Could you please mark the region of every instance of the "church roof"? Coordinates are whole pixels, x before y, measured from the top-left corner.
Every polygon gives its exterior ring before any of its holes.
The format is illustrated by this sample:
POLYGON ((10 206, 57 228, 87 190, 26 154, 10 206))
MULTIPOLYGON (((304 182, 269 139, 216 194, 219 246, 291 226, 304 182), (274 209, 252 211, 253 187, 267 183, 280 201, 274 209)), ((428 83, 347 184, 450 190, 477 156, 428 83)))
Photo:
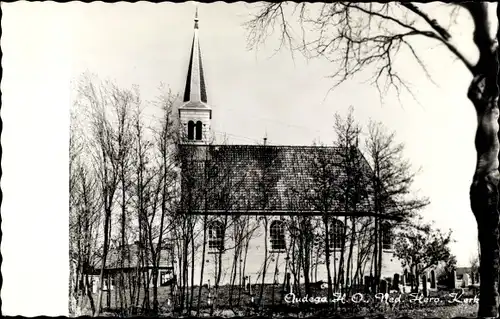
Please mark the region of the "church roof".
POLYGON ((337 147, 304 146, 216 145, 198 146, 188 144, 179 146, 182 160, 182 206, 184 211, 199 213, 207 212, 213 214, 237 213, 248 214, 277 214, 286 215, 295 212, 305 214, 322 214, 326 212, 343 216, 351 214, 363 216, 372 216, 372 203, 367 191, 368 182, 372 175, 370 166, 359 150, 354 148, 347 153, 337 147), (356 198, 358 203, 355 209, 345 209, 346 193, 340 189, 348 181, 358 180, 360 187, 347 193, 350 198, 356 198), (345 159, 349 153, 356 159, 359 170, 346 174, 345 159))
POLYGON ((190 55, 183 100, 185 103, 183 107, 192 107, 199 108, 197 107, 207 108, 207 97, 205 79, 203 70, 202 57, 199 42, 199 35, 198 12, 196 11, 194 28, 194 32, 190 55))

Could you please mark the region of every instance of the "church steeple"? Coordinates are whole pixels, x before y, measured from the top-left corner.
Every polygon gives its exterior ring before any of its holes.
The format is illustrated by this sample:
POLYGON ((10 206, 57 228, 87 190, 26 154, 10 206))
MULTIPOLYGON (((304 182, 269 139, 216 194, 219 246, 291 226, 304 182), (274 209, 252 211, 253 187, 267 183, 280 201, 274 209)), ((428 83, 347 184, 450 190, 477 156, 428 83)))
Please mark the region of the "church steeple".
POLYGON ((198 102, 207 103, 207 98, 205 81, 204 77, 201 53, 199 42, 199 27, 198 10, 196 9, 194 21, 194 34, 191 49, 189 64, 184 94, 184 102, 191 102, 194 104, 198 102))
POLYGON ((198 10, 196 10, 194 21, 194 31, 189 60, 188 70, 186 80, 183 100, 183 104, 179 109, 179 118, 181 125, 181 132, 184 137, 184 141, 197 144, 205 144, 210 142, 211 134, 210 134, 212 111, 210 107, 207 103, 207 97, 205 79, 203 69, 200 45, 199 44, 199 27, 198 10))

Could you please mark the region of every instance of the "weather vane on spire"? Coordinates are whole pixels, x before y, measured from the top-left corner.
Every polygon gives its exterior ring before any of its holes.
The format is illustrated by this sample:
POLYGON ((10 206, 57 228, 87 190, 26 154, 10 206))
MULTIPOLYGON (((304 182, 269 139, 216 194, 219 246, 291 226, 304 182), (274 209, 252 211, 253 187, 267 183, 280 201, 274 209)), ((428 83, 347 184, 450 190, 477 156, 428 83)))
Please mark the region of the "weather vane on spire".
POLYGON ((198 15, 198 7, 196 7, 195 16, 194 20, 195 22, 195 29, 198 29, 198 20, 199 22, 198 15))

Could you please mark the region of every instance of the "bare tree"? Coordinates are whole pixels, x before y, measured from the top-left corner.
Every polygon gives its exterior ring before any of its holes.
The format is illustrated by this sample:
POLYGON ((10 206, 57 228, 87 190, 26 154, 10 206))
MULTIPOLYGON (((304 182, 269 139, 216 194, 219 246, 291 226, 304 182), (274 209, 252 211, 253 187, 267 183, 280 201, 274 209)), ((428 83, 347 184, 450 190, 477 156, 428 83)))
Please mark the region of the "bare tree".
MULTIPOLYGON (((331 215, 332 210, 336 208, 336 204, 340 196, 340 186, 338 182, 338 163, 336 163, 336 157, 332 155, 332 148, 320 147, 311 159, 303 159, 308 163, 307 172, 312 179, 309 186, 309 191, 302 195, 315 210, 322 212, 322 220, 324 232, 323 236, 324 240, 325 266, 327 271, 328 295, 328 300, 331 300, 333 296, 333 277, 331 271, 331 261, 332 243, 335 239, 331 237, 341 234, 332 234, 332 225, 333 219, 331 215)), ((294 193, 305 193, 298 190, 294 193)))
POLYGON ((115 195, 118 185, 118 181, 117 150, 115 140, 115 130, 111 122, 110 117, 109 110, 121 102, 115 98, 120 89, 110 82, 101 83, 94 77, 90 75, 83 75, 80 81, 78 89, 78 100, 76 103, 89 109, 89 119, 91 130, 91 136, 89 149, 92 155, 94 165, 101 199, 104 220, 103 235, 103 248, 101 262, 101 268, 99 280, 99 293, 95 313, 96 317, 101 312, 102 295, 104 280, 104 272, 106 268, 106 262, 108 255, 111 233, 111 224, 112 212, 115 201, 115 195))
POLYGON ((419 197, 412 191, 412 185, 415 175, 408 160, 404 158, 403 154, 404 150, 404 144, 395 142, 395 132, 389 133, 381 123, 370 122, 368 126, 368 137, 366 141, 366 146, 368 157, 372 167, 371 185, 370 190, 373 210, 376 214, 375 218, 374 233, 375 242, 374 249, 374 268, 375 282, 377 286, 380 280, 383 254, 383 236, 384 232, 390 232, 394 225, 394 222, 386 218, 398 216, 400 222, 408 222, 411 217, 415 216, 416 212, 429 204, 429 200, 424 197, 419 197))
POLYGON ((134 141, 134 137, 132 133, 132 111, 133 107, 140 103, 138 89, 128 90, 114 88, 109 92, 111 100, 111 111, 115 120, 112 124, 114 133, 113 142, 115 144, 116 154, 112 159, 116 164, 118 183, 117 187, 119 192, 117 199, 120 209, 120 215, 119 219, 120 233, 118 242, 119 260, 121 270, 119 276, 117 288, 119 294, 120 306, 122 313, 128 306, 126 296, 125 273, 124 274, 126 258, 130 263, 130 253, 127 235, 129 213, 127 209, 130 199, 131 173, 131 153, 134 141))
MULTIPOLYGON (((162 180, 162 176, 158 171, 158 167, 155 161, 154 145, 150 137, 148 129, 144 124, 143 117, 143 110, 139 102, 136 107, 133 122, 133 133, 135 137, 133 160, 134 177, 132 177, 133 193, 133 206, 137 216, 138 231, 137 240, 137 251, 139 264, 137 265, 140 270, 138 274, 138 279, 142 284, 144 293, 144 297, 141 306, 143 310, 151 310, 149 286, 153 279, 149 271, 143 271, 141 270, 148 269, 154 259, 152 254, 156 251, 152 245, 155 230, 153 229, 158 205, 159 201, 160 187, 162 180)), ((158 283, 153 282, 154 286, 158 283)), ((137 297, 136 302, 139 301, 137 297)))
POLYGON ((350 285, 352 278, 352 267, 354 247, 356 243, 357 227, 359 223, 365 217, 355 216, 352 214, 363 210, 363 205, 367 200, 368 195, 366 190, 369 171, 363 164, 363 157, 359 150, 359 136, 361 132, 361 128, 354 118, 354 109, 351 105, 347 118, 342 118, 339 114, 335 114, 335 119, 334 128, 336 135, 336 139, 334 143, 337 150, 335 155, 338 156, 337 164, 338 169, 337 175, 341 181, 337 183, 339 189, 337 199, 341 210, 346 212, 351 216, 345 216, 344 221, 342 239, 342 250, 348 249, 347 261, 345 259, 343 250, 340 257, 339 279, 345 284, 350 285), (350 243, 346 248, 346 242, 350 243))
MULTIPOLYGON (((214 279, 215 294, 215 298, 212 304, 212 310, 218 306, 218 298, 223 271, 227 272, 229 269, 223 269, 223 254, 233 251, 233 263, 229 268, 230 290, 232 294, 235 279, 237 266, 240 258, 245 238, 251 235, 252 231, 245 227, 248 219, 234 212, 244 210, 244 204, 242 207, 241 203, 245 202, 245 196, 244 187, 248 172, 248 167, 238 159, 232 158, 233 153, 227 151, 232 149, 224 145, 210 146, 210 158, 206 163, 208 171, 206 175, 208 188, 205 190, 208 196, 207 200, 208 207, 216 208, 224 215, 215 219, 222 228, 223 234, 223 241, 221 246, 216 252, 216 275, 214 279)), ((232 295, 229 302, 232 303, 232 295)))
POLYGON ((256 165, 259 172, 256 191, 257 204, 264 214, 259 218, 263 225, 264 229, 264 259, 260 275, 261 277, 261 283, 258 300, 262 306, 263 302, 264 290, 265 283, 265 279, 267 271, 269 258, 269 248, 268 246, 269 236, 268 232, 269 228, 269 217, 264 213, 274 206, 278 198, 274 198, 279 178, 278 174, 273 173, 281 164, 281 160, 279 156, 279 149, 263 146, 262 146, 256 151, 258 152, 256 165))
POLYGON ((149 234, 148 239, 151 251, 153 263, 152 279, 154 283, 153 290, 153 309, 156 314, 158 311, 158 292, 157 288, 158 276, 158 271, 163 252, 165 248, 163 243, 166 238, 168 230, 173 226, 172 217, 178 207, 178 172, 177 143, 179 138, 177 129, 174 124, 173 117, 173 107, 177 96, 173 95, 171 91, 166 92, 162 91, 156 103, 161 109, 163 115, 160 121, 160 129, 156 131, 155 137, 156 157, 158 158, 157 169, 158 178, 156 179, 157 187, 153 193, 156 194, 151 214, 149 220, 149 234), (157 214, 157 208, 159 211, 159 218, 157 214), (157 200, 159 200, 159 206, 157 200))
POLYGON ((69 209, 70 213, 70 222, 69 226, 70 234, 70 265, 74 267, 73 271, 70 273, 72 286, 70 292, 70 298, 77 302, 69 309, 76 315, 80 315, 86 298, 89 300, 92 313, 95 312, 95 308, 89 276, 89 272, 96 261, 97 257, 97 245, 96 241, 98 236, 99 220, 99 203, 95 180, 93 173, 87 166, 84 159, 84 152, 85 146, 83 133, 80 128, 81 120, 72 112, 70 135, 70 176, 70 187, 69 191, 70 197, 69 209))
POLYGON ((310 57, 325 57, 331 61, 336 69, 334 76, 337 85, 369 67, 374 67, 373 80, 382 94, 389 88, 398 90, 409 87, 400 76, 394 63, 396 55, 405 48, 426 73, 425 65, 420 57, 422 53, 417 51, 412 44, 412 39, 418 37, 441 44, 471 72, 472 80, 467 94, 476 111, 478 120, 475 142, 477 162, 470 193, 471 207, 477 221, 481 251, 481 279, 479 316, 494 317, 499 313, 497 308, 499 261, 499 214, 498 210, 499 152, 498 70, 498 47, 499 29, 492 37, 490 31, 494 19, 499 20, 500 9, 497 5, 496 17, 491 16, 487 2, 465 2, 448 5, 450 15, 455 15, 459 9, 465 9, 473 21, 473 42, 479 53, 477 62, 470 61, 454 43, 449 30, 423 9, 426 5, 417 5, 410 2, 372 3, 334 2, 316 6, 303 3, 298 4, 284 3, 262 3, 259 12, 248 22, 250 47, 258 47, 276 27, 280 33, 281 45, 286 44, 310 57), (301 36, 298 42, 294 36, 292 25, 298 25, 301 36), (298 19, 289 18, 289 7, 298 19))
MULTIPOLYGON (((86 277, 97 263, 100 268, 100 283, 97 306, 92 305, 94 315, 100 315, 103 288, 107 281, 118 279, 115 291, 115 307, 119 307, 123 313, 138 308, 141 300, 143 310, 150 309, 150 286, 153 282, 153 310, 158 312, 158 271, 161 262, 166 260, 166 252, 170 247, 164 243, 175 236, 169 235, 178 207, 179 184, 178 171, 178 128, 174 125, 173 105, 176 97, 170 92, 163 92, 154 104, 162 109, 162 118, 155 123, 157 127, 146 127, 144 119, 143 107, 138 88, 123 89, 108 81, 102 82, 95 76, 86 74, 82 76, 78 84, 78 97, 74 106, 81 114, 72 113, 70 148, 70 228, 72 236, 70 250, 76 269, 76 283, 80 283, 84 273, 86 277), (130 243, 135 240, 135 253, 137 258, 131 258, 130 243), (114 275, 110 274, 110 267, 121 269, 114 275), (97 231, 102 219, 103 231, 97 231), (135 267, 135 273, 129 272, 130 267, 135 267)), ((108 308, 111 300, 111 282, 107 283, 108 308)), ((86 283, 85 287, 91 299, 90 285, 86 283)))

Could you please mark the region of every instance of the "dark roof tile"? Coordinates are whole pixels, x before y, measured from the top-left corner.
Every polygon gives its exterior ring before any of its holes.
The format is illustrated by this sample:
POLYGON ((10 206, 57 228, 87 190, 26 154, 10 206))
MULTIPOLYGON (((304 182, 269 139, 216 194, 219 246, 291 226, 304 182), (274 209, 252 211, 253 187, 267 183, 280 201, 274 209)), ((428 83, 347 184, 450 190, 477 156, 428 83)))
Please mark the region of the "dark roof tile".
MULTIPOLYGON (((182 202, 184 211, 221 213, 238 212, 244 213, 265 212, 270 214, 296 212, 312 212, 325 211, 324 206, 320 205, 317 194, 322 191, 319 174, 321 167, 327 174, 328 184, 332 191, 342 185, 348 176, 342 166, 343 157, 341 148, 317 146, 270 146, 248 145, 215 145, 207 146, 181 145, 182 167, 182 202)), ((354 149, 360 170, 358 175, 361 180, 367 181, 371 174, 371 168, 359 150, 354 149)), ((370 200, 365 188, 358 189, 359 201, 358 209, 360 216, 370 212, 370 200)), ((344 206, 342 196, 338 195, 328 206, 329 212, 341 214, 344 206)))

